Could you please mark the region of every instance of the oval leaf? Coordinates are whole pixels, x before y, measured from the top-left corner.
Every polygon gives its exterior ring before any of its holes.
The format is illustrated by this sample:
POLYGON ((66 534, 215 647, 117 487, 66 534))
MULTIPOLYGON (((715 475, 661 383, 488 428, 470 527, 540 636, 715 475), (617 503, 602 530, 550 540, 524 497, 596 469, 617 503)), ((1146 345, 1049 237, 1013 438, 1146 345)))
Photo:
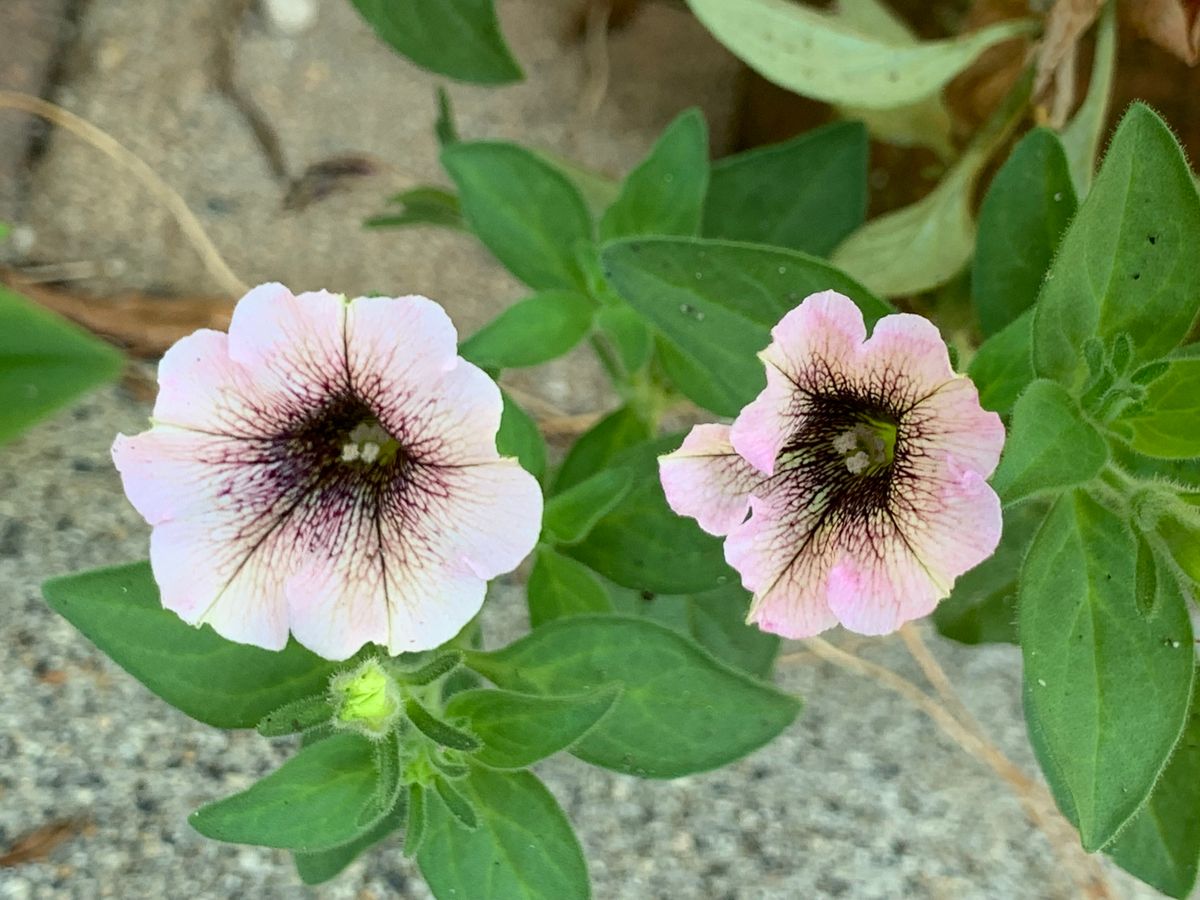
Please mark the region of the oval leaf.
POLYGON ((469 654, 468 665, 505 689, 558 696, 623 684, 624 690, 609 714, 572 749, 573 754, 592 764, 642 777, 671 778, 719 767, 763 746, 791 723, 801 708, 798 700, 723 664, 674 631, 646 620, 620 616, 577 616, 554 621, 509 646, 493 652, 469 654))
POLYGON ((1052 131, 1038 127, 1023 138, 993 179, 980 211, 978 236, 972 273, 972 293, 984 335, 993 335, 1007 326, 1034 304, 1061 237, 1076 210, 1076 197, 1063 147, 1052 131))
POLYGON ((1196 286, 1196 248, 1200 246, 1200 198, 1179 145, 1161 119, 1145 105, 1133 104, 1116 132, 1097 179, 1066 234, 1035 309, 1033 356, 1035 372, 1076 389, 1087 376, 1083 345, 1097 335, 1106 344, 1124 332, 1131 338, 1133 367, 1165 356, 1188 335, 1200 307, 1200 293, 1196 286))
POLYGON ((845 237, 862 224, 866 215, 868 143, 865 129, 857 122, 842 122, 815 129, 788 141, 754 149, 713 162, 704 208, 703 237, 774 245, 826 257, 845 237))
POLYGON ((545 471, 547 463, 547 452, 544 440, 536 423, 506 392, 502 391, 503 408, 501 420, 496 439, 497 450, 501 455, 517 458, 523 468, 540 480, 545 471))
POLYGON ((1090 852, 1105 846, 1137 811, 1153 787, 1179 737, 1187 717, 1195 661, 1187 605, 1176 588, 1150 617, 1143 614, 1136 601, 1136 545, 1132 532, 1118 516, 1079 491, 1061 497, 1036 535, 1022 572, 1019 594, 1019 626, 1024 665, 1026 719, 1035 751, 1062 811, 1078 827, 1084 848, 1090 852))
POLYGON ((528 772, 499 773, 475 767, 468 777, 455 783, 474 809, 478 827, 467 831, 439 802, 427 802, 427 823, 417 858, 423 875, 437 898, 459 897, 474 900, 586 900, 590 895, 586 863, 572 828, 556 801, 537 778, 528 772))
MULTIPOLYGON (((770 343, 770 329, 809 294, 833 288, 849 296, 860 306, 869 325, 893 309, 860 285, 824 261, 792 251, 730 242, 682 238, 648 238, 617 241, 603 247, 602 264, 612 286, 686 356, 723 388, 730 402, 712 411, 722 415, 736 415, 765 385, 763 366, 755 355, 770 343)), ((692 399, 701 402, 686 382, 677 386, 692 399)))
POLYGON ((531 626, 536 628, 549 621, 566 616, 611 611, 611 602, 604 586, 588 567, 541 544, 537 550, 533 567, 530 573, 527 590, 531 626))
POLYGON ((376 773, 372 743, 359 735, 342 733, 306 746, 277 770, 243 792, 205 806, 193 813, 188 822, 200 833, 215 840, 305 851, 321 850, 350 842, 371 830, 377 822, 359 823, 359 813, 375 798, 376 773))
POLYGON ((482 689, 458 693, 447 703, 446 715, 467 717, 472 731, 485 745, 471 757, 475 762, 493 769, 522 769, 573 745, 585 734, 613 707, 620 689, 612 688, 574 696, 549 697, 498 690, 482 689))
POLYGON ((594 526, 618 505, 631 490, 633 473, 626 468, 615 468, 602 471, 551 498, 545 505, 543 532, 550 542, 563 545, 576 544, 585 539, 594 526))
POLYGON ((193 627, 160 605, 159 594, 148 563, 138 563, 52 579, 42 586, 47 603, 69 621, 110 658, 162 698, 195 719, 220 728, 253 728, 268 714, 296 700, 325 692, 331 675, 343 665, 320 658, 293 641, 278 653, 220 638, 209 626, 193 627))
POLYGON ((587 334, 592 325, 593 305, 587 298, 574 292, 557 290, 543 292, 520 301, 507 309, 460 345, 460 355, 484 369, 503 369, 539 365, 567 353, 587 334))
POLYGON ((709 176, 707 127, 701 114, 695 109, 685 112, 669 125, 647 156, 627 177, 616 200, 605 212, 598 226, 601 240, 644 234, 677 235, 694 235, 698 231, 709 176))
POLYGON ((1016 403, 1002 459, 992 479, 992 485, 1006 505, 1041 492, 1058 490, 1089 481, 1098 474, 1108 460, 1108 446, 1097 430, 1085 417, 1074 400, 1060 384, 1042 379, 1032 383, 1016 403))
POLYGON ((498 142, 460 142, 444 147, 440 160, 458 187, 463 213, 472 231, 512 273, 534 289, 562 288, 586 291, 588 282, 577 260, 577 246, 592 242, 592 224, 582 197, 565 175, 536 154, 514 144, 498 142))
POLYGON ((436 73, 465 81, 483 84, 500 84, 521 80, 522 74, 500 32, 492 0, 352 0, 354 5, 382 40, 418 65, 436 73))
POLYGON ((292 851, 294 864, 301 879, 306 885, 314 885, 328 881, 337 876, 366 850, 382 841, 396 831, 404 826, 407 816, 406 804, 402 798, 394 809, 371 829, 349 843, 324 850, 307 852, 301 851, 292 851))
POLYGON ((1165 373, 1149 385, 1145 398, 1137 412, 1122 419, 1121 425, 1131 430, 1130 444, 1137 451, 1153 457, 1178 459, 1200 457, 1200 359, 1182 359, 1171 362, 1165 373))
POLYGON ((823 101, 874 109, 884 109, 916 103, 934 93, 973 62, 988 47, 1031 31, 1037 26, 1027 21, 1006 21, 954 39, 907 44, 886 42, 866 35, 831 16, 786 0, 687 0, 691 9, 716 38, 763 77, 791 91, 823 101))
POLYGON ((968 373, 979 389, 980 403, 986 409, 1008 416, 1020 395, 1035 378, 1031 356, 1033 317, 1033 310, 1028 310, 1009 325, 986 340, 970 361, 968 373))

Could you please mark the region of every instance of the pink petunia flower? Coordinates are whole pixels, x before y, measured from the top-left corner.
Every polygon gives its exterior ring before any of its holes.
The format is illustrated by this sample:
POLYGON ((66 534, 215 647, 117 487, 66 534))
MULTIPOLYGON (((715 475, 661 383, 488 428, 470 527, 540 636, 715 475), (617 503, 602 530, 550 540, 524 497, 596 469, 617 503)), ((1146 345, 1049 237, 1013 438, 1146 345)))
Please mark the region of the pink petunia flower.
POLYGON ((481 608, 487 580, 516 567, 537 542, 543 500, 536 480, 495 448, 503 401, 496 385, 484 372, 457 356, 455 329, 440 305, 422 297, 348 299, 322 291, 295 296, 280 284, 255 287, 237 304, 228 334, 204 329, 178 341, 162 358, 151 430, 131 437, 119 435, 112 451, 130 501, 152 527, 150 557, 164 605, 192 624, 206 623, 231 640, 279 650, 289 635, 327 659, 348 658, 368 641, 385 645, 392 654, 432 648, 454 636, 481 608))
POLYGON ((920 316, 901 314, 882 317, 868 340, 862 314, 848 297, 829 291, 808 297, 772 330, 773 343, 760 355, 766 365, 767 386, 731 425, 697 425, 678 450, 660 459, 661 480, 673 510, 695 518, 707 532, 726 536, 725 555, 754 596, 749 619, 766 631, 793 638, 812 636, 839 623, 862 634, 887 634, 909 620, 929 614, 950 591, 955 578, 993 554, 1001 534, 1001 511, 998 497, 985 481, 997 464, 1005 433, 998 415, 981 409, 973 382, 953 372, 937 328, 920 316))

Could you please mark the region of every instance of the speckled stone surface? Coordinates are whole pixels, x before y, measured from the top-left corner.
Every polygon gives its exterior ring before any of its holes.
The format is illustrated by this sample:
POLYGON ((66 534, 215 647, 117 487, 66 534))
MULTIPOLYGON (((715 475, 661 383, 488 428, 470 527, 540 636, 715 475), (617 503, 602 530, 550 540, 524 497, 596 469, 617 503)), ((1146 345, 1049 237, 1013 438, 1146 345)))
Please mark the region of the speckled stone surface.
MULTIPOLYGON (((0 898, 340 898, 427 897, 421 878, 393 841, 370 853, 328 887, 304 889, 283 852, 218 844, 193 833, 185 816, 199 805, 245 787, 283 761, 290 747, 245 732, 225 733, 194 723, 147 692, 42 603, 37 585, 46 576, 145 557, 147 530, 124 500, 107 452, 113 433, 143 428, 148 407, 109 387, 0 450, 0 674, 0 848, 39 825, 76 816, 89 825, 43 860, 0 871, 0 898)), ((806 697, 806 708, 798 722, 770 746, 724 770, 671 782, 643 782, 593 769, 567 756, 550 760, 538 769, 577 827, 587 853, 597 898, 692 900, 771 898, 1071 898, 1074 894, 1042 835, 1031 828, 1014 800, 991 772, 951 744, 916 709, 870 682, 804 656, 780 669, 779 684, 806 697)), ((969 706, 1019 764, 1031 768, 1019 704, 1019 655, 1009 646, 972 650, 938 642, 934 645, 969 706)), ((487 606, 489 644, 510 640, 526 627, 519 589, 501 584, 487 606)), ((857 646, 865 656, 917 676, 897 640, 875 640, 857 646)), ((1154 897, 1119 874, 1113 879, 1120 897, 1154 897)))

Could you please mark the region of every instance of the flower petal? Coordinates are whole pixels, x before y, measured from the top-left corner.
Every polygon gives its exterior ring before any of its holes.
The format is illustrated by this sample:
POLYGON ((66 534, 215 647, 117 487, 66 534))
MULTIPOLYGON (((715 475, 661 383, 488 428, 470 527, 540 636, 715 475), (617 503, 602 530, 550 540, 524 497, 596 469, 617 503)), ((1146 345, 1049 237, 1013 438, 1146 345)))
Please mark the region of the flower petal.
POLYGON ((694 426, 678 449, 659 458, 660 477, 668 503, 675 512, 695 518, 702 528, 710 534, 724 535, 745 520, 749 503, 749 494, 763 481, 763 475, 735 452, 729 440, 730 426, 714 424, 702 424, 694 426))
POLYGON ((996 413, 985 410, 980 406, 977 389, 971 380, 964 376, 956 376, 916 405, 905 418, 908 444, 918 449, 918 457, 929 459, 948 454, 954 457, 958 464, 973 469, 986 479, 993 472, 998 462, 1005 440, 1005 431, 1002 421, 996 413))
POLYGON ((811 545, 813 523, 799 523, 784 491, 776 490, 763 497, 753 496, 750 500, 751 518, 730 532, 725 543, 726 561, 741 574, 743 585, 755 595, 747 621, 757 624, 762 630, 789 638, 811 637, 835 625, 837 621, 826 600, 824 586, 830 560, 811 545))
POLYGON ((228 348, 230 359, 250 371, 258 388, 273 397, 290 398, 302 408, 310 407, 334 394, 348 390, 345 345, 345 321, 347 304, 344 297, 324 291, 304 293, 296 296, 280 284, 265 284, 252 289, 236 304, 229 329, 228 348))
POLYGON ((834 291, 826 291, 808 296, 798 307, 789 312, 772 330, 773 341, 760 355, 766 365, 767 386, 738 416, 731 428, 731 443, 738 453, 762 472, 773 475, 776 459, 795 429, 797 417, 802 414, 805 394, 815 388, 843 383, 854 373, 860 348, 867 335, 861 312, 852 300, 834 291))
POLYGON ((227 334, 205 329, 180 339, 163 355, 158 368, 159 391, 153 411, 154 422, 202 432, 242 437, 256 437, 270 434, 279 400, 253 379, 248 370, 230 360, 227 334))
POLYGON ((929 320, 917 315, 901 313, 884 316, 875 325, 871 336, 863 346, 861 377, 869 384, 882 386, 883 390, 893 390, 898 386, 914 402, 932 393, 956 376, 951 366, 947 348, 937 328, 929 320))
POLYGON ((150 558, 153 573, 160 590, 162 605, 192 624, 207 623, 225 638, 278 651, 287 644, 288 615, 282 587, 287 573, 286 561, 294 535, 276 523, 261 523, 247 533, 240 532, 230 519, 202 516, 191 519, 173 520, 157 525, 151 533, 150 558))
POLYGON ((484 372, 456 355, 456 331, 442 307, 422 296, 394 298, 358 298, 350 304, 347 320, 347 342, 352 385, 379 417, 384 427, 414 456, 424 462, 459 464, 498 459, 495 442, 503 406, 498 386, 484 372))

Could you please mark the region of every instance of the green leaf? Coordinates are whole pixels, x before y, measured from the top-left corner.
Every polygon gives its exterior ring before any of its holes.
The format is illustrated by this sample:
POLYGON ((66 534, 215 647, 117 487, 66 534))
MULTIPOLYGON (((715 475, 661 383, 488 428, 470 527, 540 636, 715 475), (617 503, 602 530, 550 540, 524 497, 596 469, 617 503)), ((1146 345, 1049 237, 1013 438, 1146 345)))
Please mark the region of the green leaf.
POLYGON ((571 291, 551 290, 533 295, 511 306, 460 345, 460 355, 484 369, 500 369, 540 365, 567 353, 587 334, 592 325, 594 309, 589 298, 571 291))
POLYGON ((504 689, 557 696, 621 684, 625 688, 610 713, 571 750, 575 755, 592 764, 642 777, 671 778, 722 766, 768 743, 797 716, 800 701, 721 663, 673 630, 643 619, 609 615, 569 617, 550 622, 519 641, 493 652, 468 654, 468 665, 504 689))
POLYGON ((421 871, 436 897, 478 900, 586 900, 590 895, 586 863, 570 824, 555 800, 537 778, 529 772, 500 773, 477 767, 458 785, 472 805, 479 820, 477 828, 468 832, 439 804, 429 803, 427 830, 418 855, 421 871))
POLYGON ((596 315, 596 326, 613 349, 622 369, 628 374, 639 372, 649 361, 654 349, 654 335, 644 320, 637 312, 623 303, 602 307, 596 315))
POLYGON ((633 448, 614 459, 614 467, 630 468, 633 487, 616 506, 592 527, 585 540, 565 548, 564 552, 611 580, 626 587, 669 594, 708 590, 736 576, 724 561, 719 540, 703 532, 693 520, 676 515, 667 505, 658 476, 657 455, 679 446, 679 436, 668 437, 633 448))
POLYGON ((1108 114, 1112 90, 1112 81, 1116 60, 1116 0, 1110 0, 1101 14, 1093 55, 1092 71, 1088 83, 1088 92, 1073 118, 1062 130, 1061 137, 1077 195, 1082 196, 1086 194, 1091 184, 1108 114))
POLYGON ((938 605, 932 616, 935 626, 942 635, 965 644, 1000 643, 1017 643, 1017 595, 1020 569, 1035 533, 1048 512, 1045 503, 1024 503, 1005 510, 1001 540, 994 554, 982 563, 958 578, 949 597, 938 605))
POLYGON ((441 162, 458 187, 464 215, 472 231, 512 273, 534 289, 561 288, 586 291, 587 281, 577 259, 577 246, 592 242, 592 224, 586 207, 576 188, 561 172, 536 154, 514 144, 495 142, 460 142, 442 149, 441 162))
POLYGON ((972 63, 987 48, 1035 29, 1030 21, 1006 21, 953 39, 906 44, 883 41, 863 34, 833 16, 784 0, 687 0, 694 13, 720 42, 766 79, 796 93, 831 103, 883 109, 916 103, 933 94, 972 63))
POLYGON ((1194 695, 1188 723, 1171 759, 1146 803, 1105 850, 1119 866, 1169 896, 1182 900, 1190 895, 1196 883, 1200 852, 1200 766, 1200 696, 1194 695))
POLYGON ((117 378, 123 367, 123 357, 116 349, 96 339, 75 325, 15 294, 0 287, 0 441, 8 440, 38 420, 70 403, 89 390, 117 378))
POLYGON ((689 381, 677 385, 693 401, 713 403, 716 389, 728 404, 709 408, 721 415, 736 415, 765 385, 764 367, 755 355, 770 343, 770 329, 809 294, 830 289, 839 291, 856 300, 869 324, 891 311, 891 307, 824 261, 789 250, 720 241, 680 238, 650 238, 616 241, 603 247, 602 264, 613 287, 689 360, 712 377, 701 390, 695 390, 689 381))
POLYGON ((984 342, 970 361, 968 373, 979 389, 981 406, 1007 417, 1020 395, 1035 378, 1031 357, 1033 318, 1033 310, 1028 310, 1000 331, 993 335, 984 342))
POLYGON ((424 786, 417 783, 411 783, 408 789, 407 814, 404 839, 404 854, 411 858, 418 854, 423 843, 429 817, 426 807, 430 806, 424 786))
POLYGON ((458 196, 441 188, 425 186, 407 190, 388 199, 389 204, 397 204, 403 207, 398 213, 386 213, 368 218, 363 225, 369 228, 383 228, 416 225, 431 225, 466 230, 466 225, 462 217, 458 196))
MULTIPOLYGON (((470 800, 457 790, 455 786, 445 779, 437 778, 434 782, 436 793, 444 805, 444 809, 450 813, 460 827, 472 832, 478 828, 478 819, 473 805, 470 800)), ((430 806, 431 811, 436 807, 430 806)))
MULTIPOLYGON (((459 142, 459 135, 449 94, 443 86, 439 86, 436 90, 437 115, 434 124, 434 133, 440 148, 444 148, 448 145, 459 142)), ((457 197, 454 203, 457 209, 457 197)))
POLYGON ((619 689, 611 688, 573 696, 550 697, 488 689, 469 691, 455 695, 447 705, 446 714, 468 718, 473 732, 482 740, 484 747, 472 756, 473 761, 490 768, 510 770, 523 769, 576 743, 612 708, 620 693, 619 689))
POLYGON ((1092 337, 1113 338, 1124 332, 1133 340, 1132 366, 1164 357, 1188 335, 1200 306, 1200 284, 1195 277, 1196 249, 1200 244, 1200 201, 1184 156, 1167 126, 1148 107, 1134 103, 1118 128, 1098 177, 1065 236, 1035 310, 1033 354, 1035 372, 1077 390, 1087 374, 1083 347, 1092 337))
POLYGON ((335 711, 327 695, 314 695, 290 702, 266 715, 257 724, 256 729, 262 736, 271 737, 287 735, 310 730, 326 724, 332 719, 335 711))
POLYGON ((360 825, 359 812, 374 798, 376 775, 371 742, 358 735, 342 733, 305 747, 278 769, 243 792, 202 807, 189 817, 190 824, 200 833, 215 840, 305 851, 320 850, 344 844, 357 838, 376 824, 360 825))
POLYGON ((554 496, 546 503, 544 515, 544 534, 551 543, 562 545, 576 544, 587 537, 596 524, 608 514, 626 497, 632 486, 633 473, 629 469, 617 468, 604 470, 554 496))
POLYGON ((300 879, 307 885, 315 885, 331 880, 339 874, 366 850, 382 841, 403 826, 406 820, 406 803, 401 801, 371 829, 346 844, 318 851, 291 851, 300 879))
POLYGON ((617 198, 602 216, 599 226, 600 240, 647 234, 676 235, 694 235, 698 232, 708 181, 708 135, 703 116, 698 110, 692 109, 683 113, 670 124, 646 157, 627 177, 617 198))
POLYGON ((1130 444, 1136 451, 1158 458, 1191 458, 1200 456, 1200 358, 1173 360, 1164 374, 1149 385, 1145 398, 1138 406, 1137 411, 1122 418, 1119 424, 1132 430, 1130 444))
POLYGON ((866 215, 868 143, 865 129, 859 123, 843 122, 821 127, 788 141, 754 149, 713 162, 706 200, 702 233, 704 237, 774 245, 825 257, 849 234, 861 225, 866 215))
POLYGON ((502 391, 503 409, 501 421, 496 440, 498 452, 503 456, 516 457, 524 468, 540 480, 545 471, 547 463, 547 453, 544 440, 536 423, 507 393, 502 391))
POLYGON ((1062 236, 1076 209, 1076 198, 1063 148, 1053 131, 1039 127, 1023 137, 994 178, 980 210, 978 236, 972 273, 972 293, 984 334, 989 336, 1002 330, 1033 305, 1062 236))
POLYGON ((405 704, 405 714, 409 721, 428 738, 441 746, 469 753, 478 750, 480 745, 475 736, 452 726, 433 715, 415 699, 410 697, 405 704))
POLYGON ((482 84, 502 84, 520 80, 522 74, 500 32, 492 0, 352 0, 353 5, 374 29, 379 37, 416 64, 435 73, 464 81, 482 84))
POLYGON ((253 728, 268 714, 293 701, 324 692, 332 674, 345 664, 324 660, 292 641, 279 652, 227 641, 207 626, 193 627, 160 605, 159 594, 148 564, 143 562, 56 578, 42 585, 47 603, 69 621, 110 658, 162 698, 195 719, 220 728, 253 728))
POLYGON ((558 493, 579 483, 607 466, 611 459, 623 451, 650 438, 651 434, 649 427, 633 408, 626 406, 611 413, 578 438, 566 455, 554 479, 552 493, 558 493))
POLYGON ((1108 460, 1108 446, 1094 426, 1087 420, 1070 394, 1058 383, 1043 379, 1032 382, 1016 403, 1003 456, 991 482, 1006 506, 1035 494, 1058 490, 1088 482, 1098 474, 1108 460))
POLYGON ((1079 829, 1084 848, 1090 852, 1105 846, 1133 815, 1150 792, 1182 730, 1187 716, 1195 661, 1187 605, 1176 587, 1151 617, 1144 616, 1136 604, 1136 548, 1134 536, 1122 519, 1083 493, 1075 491, 1060 498, 1036 535, 1023 569, 1019 595, 1019 625, 1024 664, 1026 718, 1035 751, 1062 811, 1079 829))
POLYGON ((604 586, 589 568, 545 545, 538 545, 527 588, 529 612, 532 627, 537 628, 549 621, 566 616, 590 613, 602 613, 611 610, 611 602, 604 586))
POLYGON ((735 580, 727 580, 725 584, 704 592, 681 595, 654 594, 611 586, 610 590, 618 612, 645 617, 668 627, 690 638, 722 662, 757 677, 766 679, 770 676, 780 644, 779 638, 745 622, 752 596, 735 580))

